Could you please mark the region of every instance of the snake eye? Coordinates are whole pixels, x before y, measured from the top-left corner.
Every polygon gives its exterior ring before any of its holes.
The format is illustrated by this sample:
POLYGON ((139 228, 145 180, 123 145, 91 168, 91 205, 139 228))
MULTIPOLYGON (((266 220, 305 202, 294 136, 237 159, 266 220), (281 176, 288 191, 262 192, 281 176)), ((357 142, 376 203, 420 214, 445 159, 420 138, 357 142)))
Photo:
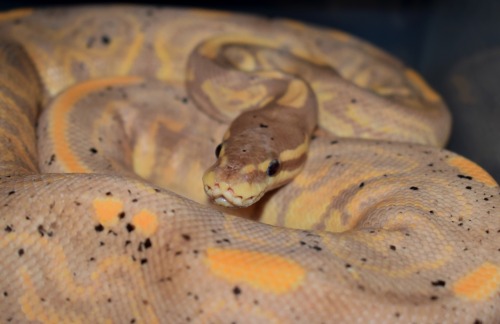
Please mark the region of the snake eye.
POLYGON ((270 162, 266 172, 268 176, 270 176, 271 177, 276 175, 280 167, 280 162, 276 159, 275 159, 270 162))
POLYGON ((216 158, 220 158, 219 157, 222 147, 222 143, 221 143, 216 147, 215 152, 216 158))

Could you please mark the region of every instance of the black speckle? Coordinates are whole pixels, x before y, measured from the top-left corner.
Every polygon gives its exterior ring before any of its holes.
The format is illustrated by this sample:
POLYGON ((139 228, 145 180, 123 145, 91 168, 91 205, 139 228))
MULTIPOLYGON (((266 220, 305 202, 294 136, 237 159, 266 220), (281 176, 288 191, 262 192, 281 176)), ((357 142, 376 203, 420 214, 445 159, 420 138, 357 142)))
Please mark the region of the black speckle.
POLYGON ((112 192, 106 192, 106 196, 112 196, 112 192))
POLYGON ((473 188, 471 186, 467 186, 465 187, 467 190, 471 190, 473 188))
POLYGON ((9 232, 13 232, 13 227, 9 225, 8 225, 4 228, 5 232, 11 233, 9 232))
POLYGON ((260 122, 259 127, 264 128, 268 128, 268 125, 261 123, 260 122))
POLYGON ((397 318, 401 317, 400 316, 400 313, 398 312, 397 312, 393 315, 397 318))
POLYGON ((396 246, 392 245, 390 245, 390 249, 394 251, 396 251, 396 246))
POLYGON ((361 182, 359 185, 359 188, 363 188, 365 184, 363 183, 365 182, 361 182))
POLYGON ((107 35, 102 35, 101 38, 101 43, 105 45, 109 45, 111 42, 111 38, 107 35))
POLYGON ((127 223, 126 228, 129 233, 135 230, 135 226, 133 224, 129 223, 127 223))
POLYGON ((119 219, 123 219, 125 216, 125 212, 122 211, 122 213, 121 211, 118 215, 119 219))
POLYGON ((102 232, 104 230, 104 226, 101 224, 99 224, 94 227, 96 232, 102 232))
POLYGON ((181 100, 183 104, 187 104, 188 102, 188 98, 187 97, 183 97, 181 100))
POLYGON ((318 251, 322 251, 322 248, 318 246, 313 246, 312 248, 317 251, 320 252, 318 251))
POLYGON ((458 174, 458 177, 462 179, 472 180, 472 177, 471 176, 461 175, 463 174, 458 174))
POLYGON ((333 156, 332 155, 328 155, 324 158, 329 159, 333 156))
POLYGON ((143 265, 147 263, 148 261, 148 259, 146 258, 142 258, 140 261, 141 265, 143 265))
POLYGON ((446 283, 444 280, 435 280, 437 281, 433 281, 431 282, 432 286, 439 287, 445 287, 446 283))
POLYGON ((474 324, 482 324, 483 323, 482 320, 478 319, 475 319, 474 324))
POLYGON ((333 145, 338 143, 338 141, 336 140, 332 140, 331 142, 330 140, 330 145, 333 145))
POLYGON ((431 302, 432 301, 434 301, 438 300, 438 296, 433 295, 433 296, 430 297, 431 302))
POLYGON ((350 267, 351 269, 351 264, 347 263, 345 264, 345 268, 349 269, 350 267))
POLYGON ((3 295, 5 296, 3 297, 8 297, 8 292, 6 291, 4 291, 3 295))
POLYGON ((98 152, 98 150, 97 149, 92 147, 92 148, 89 149, 89 151, 93 154, 97 154, 98 152))
POLYGON ((133 200, 132 198, 132 203, 135 203, 139 201, 137 200, 139 199, 135 198, 133 200))
POLYGON ((9 196, 15 194, 16 191, 13 190, 8 193, 9 196))
POLYGON ((48 231, 42 226, 44 225, 39 225, 37 229, 38 229, 39 234, 43 237, 46 235, 49 237, 52 237, 53 236, 53 232, 48 231))
POLYGON ((147 250, 148 249, 152 247, 152 243, 150 239, 148 237, 144 242, 144 246, 147 250))
POLYGON ((241 294, 242 293, 241 289, 237 286, 235 286, 232 291, 235 296, 237 296, 241 294))
POLYGON ((358 101, 354 98, 352 98, 351 101, 351 103, 355 103, 358 101))
POLYGON ((50 157, 49 163, 46 164, 51 165, 52 165, 52 162, 53 164, 56 160, 56 155, 54 154, 53 153, 50 157))
POLYGON ((191 236, 188 234, 182 234, 182 238, 187 241, 190 241, 191 240, 191 236))
POLYGON ((416 190, 414 191, 419 190, 419 188, 415 186, 410 187, 411 190, 416 190))
POLYGON ((23 250, 22 248, 18 250, 18 254, 20 257, 24 255, 25 252, 24 249, 23 250))

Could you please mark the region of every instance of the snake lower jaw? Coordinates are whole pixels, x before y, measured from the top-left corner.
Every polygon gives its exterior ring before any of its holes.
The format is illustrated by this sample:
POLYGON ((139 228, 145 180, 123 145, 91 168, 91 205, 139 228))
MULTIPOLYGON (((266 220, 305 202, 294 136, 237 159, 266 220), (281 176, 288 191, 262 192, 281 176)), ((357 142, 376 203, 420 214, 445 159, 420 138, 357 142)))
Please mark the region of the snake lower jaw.
POLYGON ((255 196, 251 196, 247 198, 241 197, 243 196, 235 195, 234 191, 230 188, 223 190, 216 184, 216 185, 212 187, 207 185, 203 186, 207 195, 214 204, 225 207, 232 208, 243 208, 248 207, 257 202, 263 195, 255 196))

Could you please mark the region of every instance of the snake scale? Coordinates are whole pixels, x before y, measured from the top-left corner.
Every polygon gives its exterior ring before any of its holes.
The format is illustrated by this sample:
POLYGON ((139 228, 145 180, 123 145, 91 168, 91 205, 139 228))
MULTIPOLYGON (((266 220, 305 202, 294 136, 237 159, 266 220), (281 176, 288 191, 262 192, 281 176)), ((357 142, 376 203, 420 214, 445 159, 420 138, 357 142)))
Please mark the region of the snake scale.
POLYGON ((211 11, 133 6, 21 9, 0 13, 0 322, 5 323, 341 323, 496 323, 500 322, 500 198, 497 182, 475 163, 444 149, 450 128, 450 117, 444 102, 417 73, 374 46, 340 31, 308 26, 298 22, 211 11))

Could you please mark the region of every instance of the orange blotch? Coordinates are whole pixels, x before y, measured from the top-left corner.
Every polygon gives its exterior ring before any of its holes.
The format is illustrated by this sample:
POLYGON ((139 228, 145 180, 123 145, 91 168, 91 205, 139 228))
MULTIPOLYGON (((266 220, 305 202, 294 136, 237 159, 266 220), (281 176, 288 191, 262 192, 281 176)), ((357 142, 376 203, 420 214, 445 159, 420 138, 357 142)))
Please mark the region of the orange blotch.
POLYGON ((132 217, 132 223, 139 232, 145 236, 150 236, 155 233, 157 229, 159 224, 157 215, 147 210, 142 210, 132 217))
POLYGON ((75 153, 69 140, 67 134, 69 133, 68 126, 68 117, 75 105, 82 99, 88 96, 90 93, 98 91, 109 86, 124 86, 137 84, 143 82, 142 78, 134 76, 125 76, 123 77, 117 77, 92 80, 76 84, 65 91, 53 102, 50 112, 51 125, 50 128, 50 134, 53 141, 54 151, 58 159, 65 168, 66 172, 71 173, 88 173, 92 171, 85 165, 82 162, 75 153))
POLYGON ((437 102, 441 100, 440 96, 431 88, 417 72, 411 69, 406 69, 405 73, 407 77, 421 92, 425 98, 429 101, 433 102, 437 102))
POLYGON ((93 205, 95 212, 95 217, 98 222, 104 226, 108 227, 116 225, 118 221, 118 216, 123 210, 123 203, 115 198, 98 198, 93 201, 93 205))
POLYGON ((491 187, 497 186, 496 181, 483 169, 478 165, 471 161, 463 157, 459 156, 455 156, 448 160, 448 164, 459 169, 461 173, 472 177, 476 180, 485 184, 491 187))
POLYGON ((207 250, 206 262, 214 274, 232 283, 242 282, 260 290, 277 294, 287 293, 295 289, 303 282, 305 275, 305 270, 298 264, 294 261, 281 256, 268 253, 231 249, 223 249, 212 248, 207 250))
POLYGON ((12 20, 22 18, 32 14, 33 10, 32 8, 19 8, 21 9, 16 9, 0 13, 0 22, 12 20))
POLYGON ((500 268, 490 263, 486 262, 478 268, 460 279, 453 285, 453 291, 459 296, 478 301, 486 299, 492 295, 500 286, 500 268))

